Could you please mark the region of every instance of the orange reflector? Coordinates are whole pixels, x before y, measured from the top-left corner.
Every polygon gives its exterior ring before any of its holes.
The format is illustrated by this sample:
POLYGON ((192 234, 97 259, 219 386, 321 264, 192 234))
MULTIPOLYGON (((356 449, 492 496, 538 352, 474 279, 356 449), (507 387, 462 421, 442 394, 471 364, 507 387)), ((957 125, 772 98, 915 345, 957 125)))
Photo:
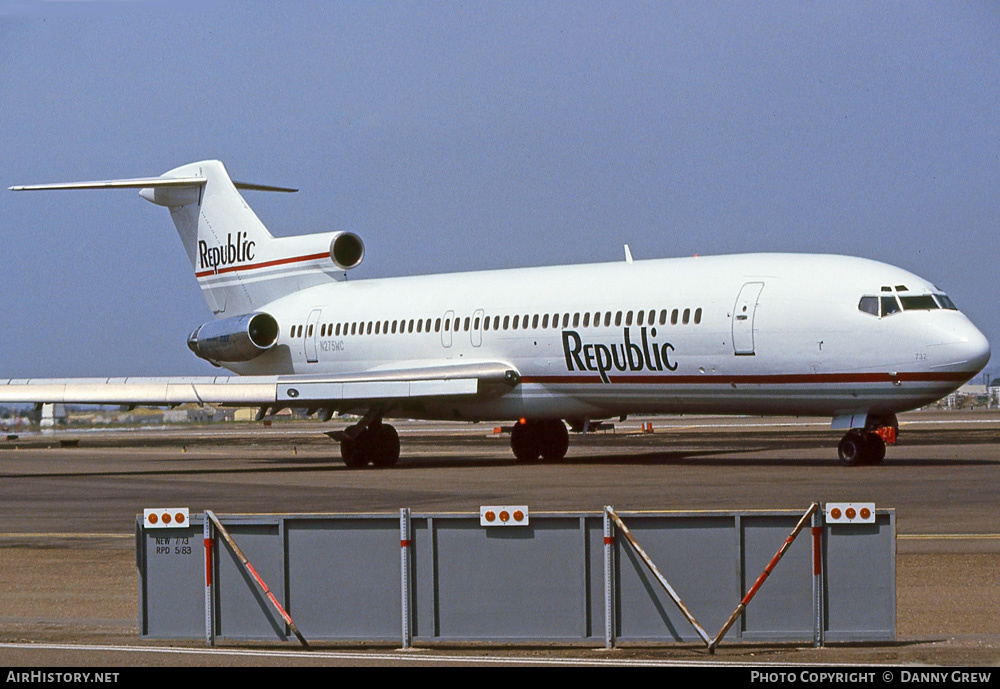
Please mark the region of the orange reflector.
POLYGON ((185 515, 181 512, 177 512, 174 516, 175 521, 179 524, 180 524, 184 523, 185 519, 185 515))
POLYGON ((855 509, 852 507, 848 507, 845 512, 845 516, 849 519, 854 519, 857 515, 855 509))
POLYGON ((156 514, 150 514, 148 518, 148 519, 151 524, 155 524, 158 523, 158 518, 156 514))
POLYGON ((165 513, 162 518, 163 524, 167 524, 171 523, 171 517, 169 513, 165 513))
POLYGON ((861 518, 866 520, 872 517, 871 512, 868 508, 861 508, 860 513, 861 518))
POLYGON ((838 508, 833 508, 830 513, 831 517, 835 519, 839 519, 841 516, 841 510, 838 508))
POLYGON ((487 527, 514 526, 528 526, 530 521, 528 505, 481 505, 479 509, 480 526, 487 527))

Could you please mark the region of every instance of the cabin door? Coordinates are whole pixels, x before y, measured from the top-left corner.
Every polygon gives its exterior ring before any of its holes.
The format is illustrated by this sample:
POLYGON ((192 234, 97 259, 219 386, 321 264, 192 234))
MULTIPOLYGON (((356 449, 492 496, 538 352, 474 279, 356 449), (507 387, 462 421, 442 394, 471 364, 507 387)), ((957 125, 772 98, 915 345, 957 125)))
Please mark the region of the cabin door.
POLYGON ((319 327, 319 321, 322 313, 321 309, 313 309, 308 318, 307 327, 304 339, 306 360, 309 364, 317 362, 317 342, 319 327))
POLYGON ((764 286, 764 282, 748 282, 743 285, 737 298, 732 316, 732 335, 735 356, 751 356, 755 355, 754 336, 754 320, 759 296, 764 286))

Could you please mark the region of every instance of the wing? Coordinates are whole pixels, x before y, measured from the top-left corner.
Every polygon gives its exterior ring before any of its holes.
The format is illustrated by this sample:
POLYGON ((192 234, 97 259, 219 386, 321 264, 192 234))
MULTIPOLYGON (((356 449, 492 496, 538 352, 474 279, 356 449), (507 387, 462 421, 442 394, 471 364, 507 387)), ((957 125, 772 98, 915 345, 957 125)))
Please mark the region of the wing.
POLYGON ((138 405, 173 405, 192 403, 230 406, 295 407, 341 409, 363 407, 412 400, 456 397, 474 399, 500 396, 520 384, 520 375, 514 367, 504 362, 471 362, 461 364, 403 367, 337 375, 305 375, 133 378, 25 379, 0 380, 0 403, 48 403, 138 405))

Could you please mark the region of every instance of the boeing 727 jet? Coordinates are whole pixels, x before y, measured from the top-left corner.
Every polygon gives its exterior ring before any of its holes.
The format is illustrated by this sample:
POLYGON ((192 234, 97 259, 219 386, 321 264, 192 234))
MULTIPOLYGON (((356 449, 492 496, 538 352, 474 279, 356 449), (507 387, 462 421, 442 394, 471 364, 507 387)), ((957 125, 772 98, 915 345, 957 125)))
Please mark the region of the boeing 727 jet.
POLYGON ((896 413, 935 402, 975 376, 990 359, 990 343, 941 289, 917 275, 877 261, 836 255, 752 254, 618 262, 348 281, 347 277, 365 256, 363 241, 351 231, 274 238, 244 201, 239 190, 294 191, 232 181, 220 161, 203 161, 173 169, 160 177, 11 187, 15 190, 135 188, 147 200, 169 210, 214 319, 192 330, 186 343, 194 354, 239 375, 218 377, 0 380, 0 402, 173 405, 193 402, 257 407, 261 416, 282 408, 305 408, 329 421, 335 412, 360 415, 359 422, 327 434, 339 442, 343 461, 350 467, 395 465, 400 453, 399 437, 387 420, 394 418, 514 421, 510 445, 518 461, 559 460, 568 452, 568 429, 584 431, 595 421, 635 414, 680 413, 827 416, 843 434, 837 454, 845 465, 881 463, 887 449, 878 430, 897 426, 896 413))

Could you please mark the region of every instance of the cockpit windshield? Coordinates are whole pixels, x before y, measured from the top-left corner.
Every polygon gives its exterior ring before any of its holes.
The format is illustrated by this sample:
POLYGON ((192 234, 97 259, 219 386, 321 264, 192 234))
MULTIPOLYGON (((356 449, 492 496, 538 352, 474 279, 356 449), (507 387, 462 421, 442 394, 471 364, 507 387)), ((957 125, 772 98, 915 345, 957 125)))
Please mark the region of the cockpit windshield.
POLYGON ((902 311, 943 309, 952 310, 958 309, 948 296, 942 293, 912 295, 895 293, 901 288, 905 289, 905 286, 899 285, 895 290, 890 287, 882 287, 880 295, 866 295, 861 298, 858 305, 859 311, 878 317, 885 317, 902 311))

